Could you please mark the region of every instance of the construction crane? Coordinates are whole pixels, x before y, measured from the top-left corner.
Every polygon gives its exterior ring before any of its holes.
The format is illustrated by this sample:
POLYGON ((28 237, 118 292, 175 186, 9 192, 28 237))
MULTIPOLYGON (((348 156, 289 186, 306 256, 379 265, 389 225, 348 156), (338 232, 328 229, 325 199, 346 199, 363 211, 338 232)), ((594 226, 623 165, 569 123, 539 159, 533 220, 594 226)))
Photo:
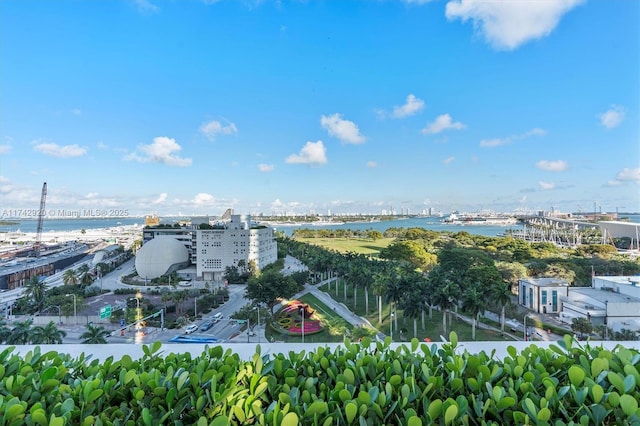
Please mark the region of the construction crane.
POLYGON ((38 212, 38 220, 37 227, 36 240, 34 246, 35 257, 37 258, 40 257, 42 231, 45 212, 45 206, 47 190, 47 184, 48 183, 44 182, 41 193, 40 208, 38 212))

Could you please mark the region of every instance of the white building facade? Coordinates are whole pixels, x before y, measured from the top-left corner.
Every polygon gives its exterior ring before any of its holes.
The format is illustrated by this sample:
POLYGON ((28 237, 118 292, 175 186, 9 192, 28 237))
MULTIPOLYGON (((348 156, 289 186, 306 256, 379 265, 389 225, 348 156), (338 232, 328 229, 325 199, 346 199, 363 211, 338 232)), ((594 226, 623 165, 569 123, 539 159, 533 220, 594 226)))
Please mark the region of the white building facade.
POLYGON ((557 278, 527 278, 518 280, 518 291, 519 289, 518 304, 538 313, 546 313, 551 314, 560 312, 560 297, 567 297, 568 289, 568 281, 557 278))
POLYGON ((254 262, 257 269, 261 269, 277 260, 277 244, 273 228, 262 226, 251 225, 251 215, 232 215, 230 221, 215 226, 211 229, 200 229, 196 231, 195 245, 196 273, 198 280, 211 281, 221 281, 227 267, 232 266, 238 267, 243 262, 246 268, 250 262, 254 262))
POLYGON ((562 321, 570 324, 574 318, 586 318, 595 326, 604 325, 617 332, 623 329, 640 331, 640 276, 593 276, 592 281, 592 287, 579 287, 571 288, 567 297, 562 299, 562 311, 559 316, 562 321))

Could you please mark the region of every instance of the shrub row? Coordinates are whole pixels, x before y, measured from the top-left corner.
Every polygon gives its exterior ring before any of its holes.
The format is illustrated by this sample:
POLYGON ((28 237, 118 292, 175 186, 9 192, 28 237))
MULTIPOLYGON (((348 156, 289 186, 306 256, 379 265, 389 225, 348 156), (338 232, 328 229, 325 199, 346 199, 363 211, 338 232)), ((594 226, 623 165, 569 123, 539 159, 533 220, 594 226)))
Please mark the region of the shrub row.
POLYGON ((0 424, 5 425, 62 425, 66 424, 127 425, 191 424, 204 425, 250 424, 291 426, 296 424, 323 425, 520 424, 640 424, 638 404, 640 397, 639 351, 618 346, 613 350, 576 344, 569 336, 547 349, 532 345, 520 352, 509 346, 507 358, 499 359, 484 352, 473 354, 456 350, 457 338, 453 333, 443 346, 422 344, 415 340, 409 346, 389 347, 389 341, 373 343, 366 337, 360 344, 348 343, 335 349, 320 347, 308 352, 261 355, 260 348, 250 361, 243 361, 230 349, 206 347, 202 354, 194 357, 190 353, 162 354, 160 342, 143 347, 144 355, 137 361, 126 355, 119 360, 109 358, 102 362, 83 356, 76 358, 54 352, 43 353, 37 348, 25 356, 17 356, 11 347, 0 353, 0 424))

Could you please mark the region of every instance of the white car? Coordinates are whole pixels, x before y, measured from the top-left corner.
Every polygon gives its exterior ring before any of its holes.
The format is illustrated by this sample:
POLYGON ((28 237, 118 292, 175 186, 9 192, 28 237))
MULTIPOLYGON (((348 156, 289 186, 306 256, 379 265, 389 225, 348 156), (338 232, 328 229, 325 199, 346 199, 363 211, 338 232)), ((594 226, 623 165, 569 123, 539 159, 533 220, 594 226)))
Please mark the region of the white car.
POLYGON ((198 330, 198 326, 195 324, 189 324, 185 329, 185 334, 190 334, 198 330))

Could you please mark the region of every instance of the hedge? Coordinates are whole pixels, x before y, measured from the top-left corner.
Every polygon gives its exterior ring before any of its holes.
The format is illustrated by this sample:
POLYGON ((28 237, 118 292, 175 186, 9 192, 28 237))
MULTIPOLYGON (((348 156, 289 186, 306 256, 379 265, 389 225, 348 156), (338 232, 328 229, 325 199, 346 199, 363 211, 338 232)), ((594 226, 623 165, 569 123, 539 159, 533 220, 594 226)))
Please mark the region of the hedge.
POLYGON ((640 424, 640 370, 640 352, 620 346, 610 350, 588 344, 581 346, 569 336, 546 349, 532 345, 519 352, 513 347, 508 348, 508 356, 499 360, 491 354, 460 352, 453 332, 449 344, 421 344, 416 340, 392 349, 389 341, 372 343, 368 338, 333 349, 322 346, 309 351, 261 355, 259 346, 252 360, 243 360, 230 349, 224 350, 221 346, 206 347, 199 357, 186 353, 162 353, 160 342, 143 347, 144 356, 134 361, 128 354, 117 360, 112 357, 100 362, 84 355, 75 358, 55 352, 42 353, 38 347, 23 357, 14 353, 14 347, 0 352, 0 425, 189 425, 257 424, 262 425, 351 425, 496 424, 640 424))

